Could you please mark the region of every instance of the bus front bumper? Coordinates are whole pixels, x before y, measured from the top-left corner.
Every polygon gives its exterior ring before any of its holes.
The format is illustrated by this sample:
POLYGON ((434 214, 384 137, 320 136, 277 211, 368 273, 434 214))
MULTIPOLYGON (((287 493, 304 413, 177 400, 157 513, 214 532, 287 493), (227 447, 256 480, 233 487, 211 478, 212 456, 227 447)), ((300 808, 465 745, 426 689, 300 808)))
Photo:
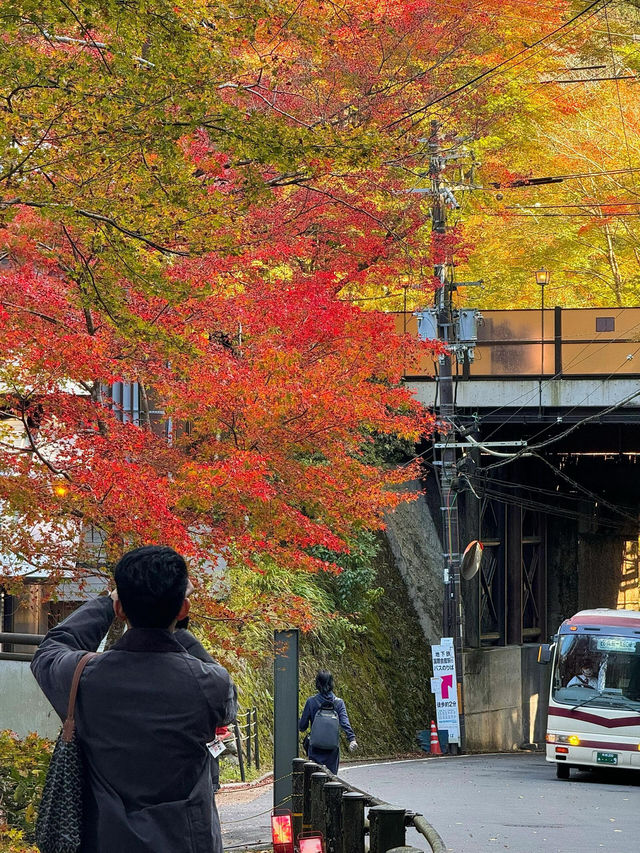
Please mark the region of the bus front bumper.
POLYGON ((557 764, 562 763, 572 767, 590 767, 594 768, 615 767, 640 770, 640 750, 637 742, 628 743, 599 741, 584 739, 577 745, 566 743, 546 743, 546 760, 557 764))

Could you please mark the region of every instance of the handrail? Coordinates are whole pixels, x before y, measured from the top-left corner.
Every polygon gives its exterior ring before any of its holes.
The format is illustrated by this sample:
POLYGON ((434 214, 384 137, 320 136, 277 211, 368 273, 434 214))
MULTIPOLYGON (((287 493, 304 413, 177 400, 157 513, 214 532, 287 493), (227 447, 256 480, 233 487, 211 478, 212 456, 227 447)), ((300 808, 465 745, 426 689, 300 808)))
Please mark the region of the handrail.
MULTIPOLYGON (((0 632, 0 644, 7 645, 21 645, 38 646, 43 640, 45 635, 37 634, 30 634, 7 632, 0 632)), ((30 662, 33 658, 33 652, 8 652, 4 650, 0 652, 0 660, 30 662)))
POLYGON ((45 635, 41 634, 28 634, 22 633, 0 632, 0 643, 23 645, 33 645, 37 646, 41 644, 45 635))

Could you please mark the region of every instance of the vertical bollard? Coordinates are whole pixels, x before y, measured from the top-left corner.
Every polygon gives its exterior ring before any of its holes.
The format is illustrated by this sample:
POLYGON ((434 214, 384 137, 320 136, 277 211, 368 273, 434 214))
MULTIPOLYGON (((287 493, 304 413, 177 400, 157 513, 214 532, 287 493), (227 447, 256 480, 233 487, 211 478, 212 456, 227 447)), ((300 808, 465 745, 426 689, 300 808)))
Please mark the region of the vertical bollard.
POLYGON ((364 796, 356 792, 345 792, 342 797, 342 820, 343 840, 342 853, 364 853, 364 796))
POLYGON ((246 715, 247 721, 247 728, 246 753, 247 767, 251 768, 252 758, 252 723, 251 710, 249 710, 246 715))
POLYGON ((327 853, 342 853, 342 794, 344 789, 342 783, 335 781, 328 781, 323 788, 324 808, 325 840, 327 853))
POLYGON ((393 848, 405 846, 405 809, 390 805, 380 805, 370 808, 368 814, 370 826, 370 847, 371 853, 384 853, 393 848))
POLYGON ((303 796, 303 831, 308 833, 311 829, 311 775, 320 769, 316 763, 311 761, 306 761, 304 765, 303 796))
POLYGON ((306 763, 305 759, 297 758, 292 760, 292 816, 294 840, 296 840, 303 830, 303 800, 304 778, 304 767, 306 763))
POLYGON ((311 774, 311 828, 313 832, 318 832, 324 835, 325 830, 324 825, 324 807, 323 790, 324 786, 330 779, 324 771, 318 771, 311 774))

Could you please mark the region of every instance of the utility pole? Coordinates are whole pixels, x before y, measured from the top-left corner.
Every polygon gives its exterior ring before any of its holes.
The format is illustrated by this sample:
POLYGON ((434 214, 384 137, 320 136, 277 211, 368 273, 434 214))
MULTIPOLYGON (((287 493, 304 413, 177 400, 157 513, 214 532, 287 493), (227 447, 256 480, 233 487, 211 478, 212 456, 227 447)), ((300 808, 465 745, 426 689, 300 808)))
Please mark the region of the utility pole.
MULTIPOLYGON (((454 645, 458 698, 460 714, 460 749, 464 749, 465 735, 463 693, 463 629, 461 605, 459 525, 457 501, 457 492, 453 486, 457 481, 457 452, 455 448, 446 446, 452 441, 451 433, 440 433, 439 443, 445 445, 440 452, 439 469, 444 555, 444 571, 443 632, 444 636, 453 638, 454 645)), ((441 151, 439 125, 437 121, 432 121, 429 142, 432 213, 432 231, 436 248, 443 243, 446 232, 446 208, 442 182, 442 174, 446 166, 446 160, 441 151)), ((438 338, 450 347, 457 341, 452 306, 453 285, 448 257, 440 256, 434 267, 434 274, 439 283, 435 291, 434 307, 437 323, 438 338)), ((451 350, 439 357, 438 391, 440 422, 452 424, 455 414, 455 407, 451 350)), ((452 744, 452 750, 457 753, 457 745, 452 744)))

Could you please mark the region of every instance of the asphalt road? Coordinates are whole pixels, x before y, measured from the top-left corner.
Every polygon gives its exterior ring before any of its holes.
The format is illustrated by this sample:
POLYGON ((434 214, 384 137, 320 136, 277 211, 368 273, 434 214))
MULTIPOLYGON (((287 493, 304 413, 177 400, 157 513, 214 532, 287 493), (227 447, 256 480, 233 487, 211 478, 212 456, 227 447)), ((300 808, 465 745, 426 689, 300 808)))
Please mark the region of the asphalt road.
MULTIPOLYGON (((638 853, 640 849, 640 773, 604 772, 572 772, 571 781, 556 780, 554 768, 546 763, 542 754, 520 754, 450 757, 357 766, 341 769, 341 775, 346 781, 387 801, 421 812, 431 822, 454 853, 478 853, 507 850, 511 853, 592 853, 602 850, 612 853, 638 853)), ((272 794, 270 788, 251 802, 224 804, 225 794, 218 795, 226 849, 269 840, 269 812, 272 794)), ((424 850, 430 847, 411 829, 407 834, 407 843, 424 850)))

